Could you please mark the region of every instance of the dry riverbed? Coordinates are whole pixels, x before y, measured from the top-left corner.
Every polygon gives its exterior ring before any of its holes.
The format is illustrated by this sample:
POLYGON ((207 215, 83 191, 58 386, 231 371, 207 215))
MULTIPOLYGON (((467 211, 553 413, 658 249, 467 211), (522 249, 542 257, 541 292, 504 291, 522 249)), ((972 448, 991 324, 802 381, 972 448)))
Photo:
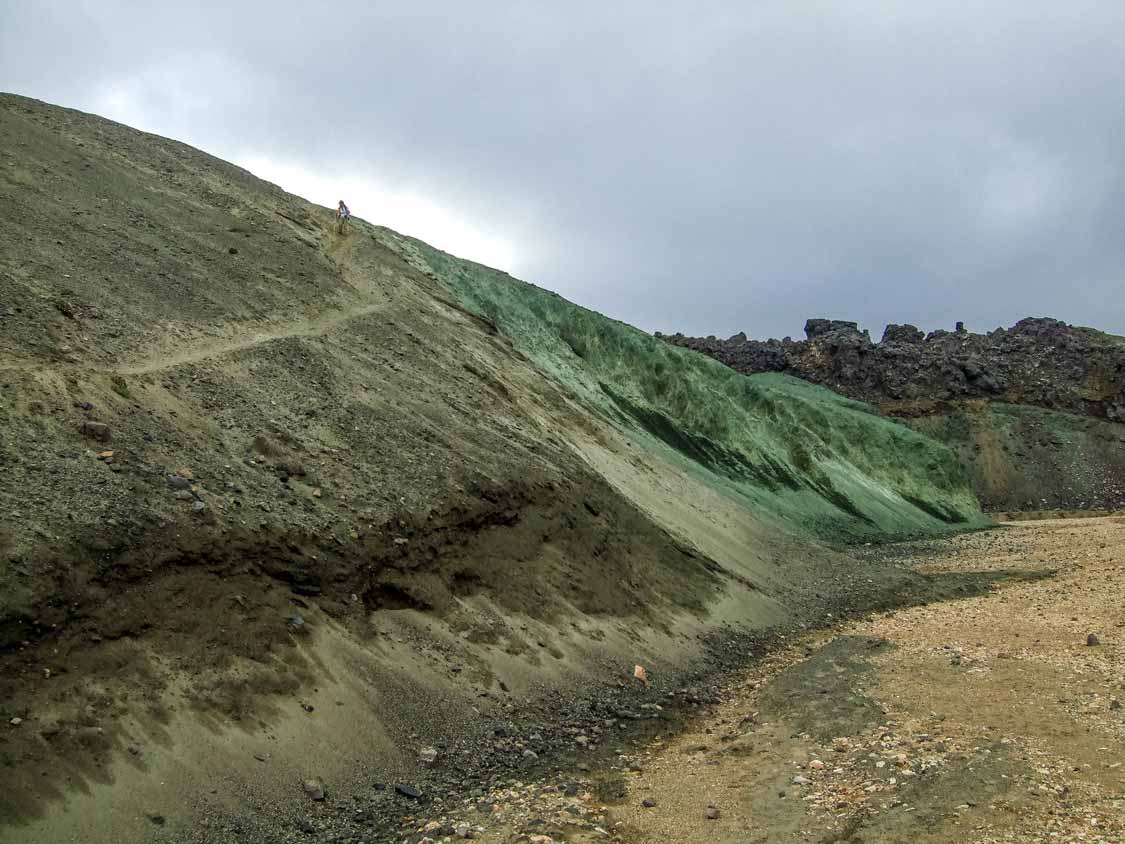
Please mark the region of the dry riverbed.
POLYGON ((552 779, 517 783, 466 799, 459 813, 403 818, 401 842, 477 840, 488 844, 617 841, 627 844, 744 844, 781 841, 858 842, 1081 842, 1109 844, 1125 839, 1125 517, 1019 522, 946 541, 867 550, 871 555, 899 555, 930 574, 1023 571, 1024 577, 1002 577, 987 595, 890 612, 813 633, 769 657, 727 685, 722 701, 675 733, 659 736, 640 749, 625 750, 608 766, 562 771, 552 779))

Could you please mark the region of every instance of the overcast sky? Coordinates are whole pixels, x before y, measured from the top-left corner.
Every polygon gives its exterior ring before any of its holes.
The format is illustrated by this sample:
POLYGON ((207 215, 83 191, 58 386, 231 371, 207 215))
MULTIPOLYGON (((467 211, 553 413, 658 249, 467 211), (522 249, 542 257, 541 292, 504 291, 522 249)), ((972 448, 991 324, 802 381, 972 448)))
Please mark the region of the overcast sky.
POLYGON ((886 321, 986 329, 1041 314, 1125 334, 1125 3, 1121 0, 831 0, 475 2, 149 2, 0 0, 0 88, 93 112, 196 145, 324 205, 344 197, 358 216, 420 237, 451 252, 497 266, 641 328, 700 334, 798 335, 809 315, 857 320, 878 335, 886 321))

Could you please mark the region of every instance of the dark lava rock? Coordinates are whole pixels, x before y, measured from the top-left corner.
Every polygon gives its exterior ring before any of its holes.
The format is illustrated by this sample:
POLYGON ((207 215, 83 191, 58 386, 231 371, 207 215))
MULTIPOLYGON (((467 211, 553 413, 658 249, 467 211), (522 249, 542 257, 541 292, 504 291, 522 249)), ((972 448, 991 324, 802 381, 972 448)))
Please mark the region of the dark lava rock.
POLYGON ((176 490, 190 490, 192 484, 191 480, 178 474, 170 474, 165 477, 169 488, 176 490))
POLYGON ((84 421, 81 426, 81 431, 84 436, 100 442, 109 442, 112 438, 112 430, 109 425, 103 423, 90 421, 84 421))
POLYGON ((1100 640, 1095 633, 1089 633, 1086 639, 1086 646, 1096 646, 1100 644, 1100 640))
POLYGON ((407 784, 396 784, 395 791, 400 795, 408 798, 417 800, 422 798, 423 794, 421 791, 414 787, 407 784))
POLYGON ((805 323, 806 340, 748 340, 741 333, 727 340, 687 337, 680 334, 659 336, 665 342, 705 353, 744 374, 780 372, 821 384, 849 397, 876 404, 894 401, 946 402, 974 398, 995 398, 1116 421, 1125 421, 1125 345, 1098 331, 1044 318, 1025 318, 1009 329, 999 328, 986 334, 938 330, 925 335, 914 325, 889 324, 878 344, 854 322, 812 318, 805 323))
POLYGON ((925 338, 925 334, 915 326, 910 324, 888 324, 885 328, 881 343, 902 343, 921 344, 925 338))
POLYGON ((813 318, 807 320, 804 328, 806 336, 809 340, 838 331, 854 332, 858 333, 858 324, 854 322, 813 318))

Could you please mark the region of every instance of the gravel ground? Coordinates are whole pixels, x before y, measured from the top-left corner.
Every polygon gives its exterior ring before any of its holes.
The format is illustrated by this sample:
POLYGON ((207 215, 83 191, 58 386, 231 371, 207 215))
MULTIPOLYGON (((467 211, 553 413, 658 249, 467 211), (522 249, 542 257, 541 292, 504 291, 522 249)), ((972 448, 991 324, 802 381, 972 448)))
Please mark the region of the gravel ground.
POLYGON ((735 677, 718 691, 719 703, 681 729, 669 729, 638 748, 623 747, 607 764, 579 767, 472 795, 440 814, 403 817, 400 842, 475 840, 494 843, 620 841, 627 844, 801 841, 826 842, 1119 842, 1125 838, 1125 621, 1119 608, 1125 591, 1125 517, 1025 522, 940 543, 919 543, 869 550, 868 554, 914 560, 927 573, 1009 572, 1014 569, 1051 576, 1001 579, 989 594, 888 612, 808 635, 735 677))

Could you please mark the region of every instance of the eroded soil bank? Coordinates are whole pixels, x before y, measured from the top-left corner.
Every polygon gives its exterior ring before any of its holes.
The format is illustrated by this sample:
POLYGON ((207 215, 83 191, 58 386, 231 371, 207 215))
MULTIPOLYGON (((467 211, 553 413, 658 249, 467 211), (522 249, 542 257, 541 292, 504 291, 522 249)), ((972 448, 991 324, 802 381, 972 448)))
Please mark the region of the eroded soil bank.
POLYGON ((1039 572, 1047 577, 1000 577, 986 594, 883 613, 806 635, 734 678, 704 713, 636 748, 623 747, 607 764, 570 768, 551 777, 514 784, 466 798, 463 805, 443 815, 404 817, 398 841, 450 840, 466 831, 489 844, 614 841, 630 844, 804 841, 817 842, 1119 842, 1125 835, 1125 619, 1125 517, 1011 523, 999 531, 867 551, 872 556, 894 555, 930 573, 1039 572))

